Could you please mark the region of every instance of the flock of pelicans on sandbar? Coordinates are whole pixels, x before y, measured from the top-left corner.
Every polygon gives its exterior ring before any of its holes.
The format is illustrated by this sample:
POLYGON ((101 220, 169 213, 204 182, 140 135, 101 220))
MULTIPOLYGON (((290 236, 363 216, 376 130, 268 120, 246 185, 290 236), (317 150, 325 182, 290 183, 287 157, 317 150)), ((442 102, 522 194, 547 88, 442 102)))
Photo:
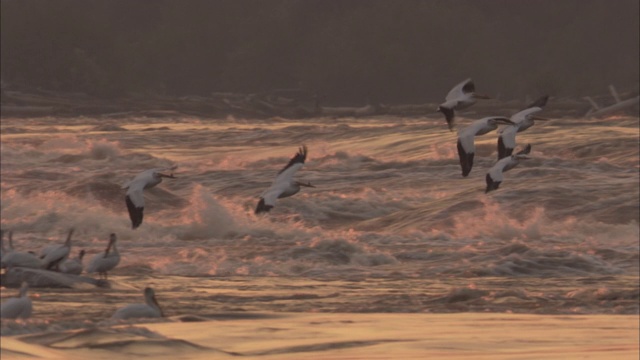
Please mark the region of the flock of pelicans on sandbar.
MULTIPOLYGON (((486 175, 486 192, 497 190, 503 179, 503 173, 515 167, 521 160, 529 159, 530 144, 513 155, 516 144, 516 133, 526 130, 534 124, 534 120, 548 120, 535 116, 546 104, 549 96, 545 95, 511 117, 497 116, 486 117, 475 121, 458 132, 457 148, 463 177, 468 176, 472 169, 475 151, 474 136, 483 135, 497 129, 499 125, 506 125, 499 132, 498 143, 498 161, 491 167, 486 175)), ((116 246, 117 238, 112 232, 106 249, 93 257, 85 269, 81 263, 86 251, 81 250, 77 258, 69 259, 73 229, 71 229, 64 244, 45 247, 38 256, 33 252, 20 252, 13 249, 12 231, 9 232, 9 247, 5 249, 3 231, 1 266, 7 269, 17 267, 43 269, 79 276, 84 270, 89 274, 96 273, 102 278, 107 279, 107 272, 115 268, 121 260, 116 246)), ((262 193, 255 210, 256 214, 268 212, 275 206, 277 199, 291 196, 299 192, 302 187, 314 187, 311 184, 293 180, 293 176, 304 164, 308 152, 307 147, 303 145, 278 174, 270 187, 262 193)), ((177 166, 166 168, 158 168, 145 171, 139 174, 122 188, 126 190, 125 200, 133 229, 138 228, 143 222, 144 201, 143 190, 153 187, 161 183, 163 178, 175 178, 172 172, 177 166)), ((450 130, 454 130, 454 111, 467 108, 475 103, 477 99, 490 98, 476 93, 472 79, 466 79, 451 90, 436 111, 443 112, 450 130)), ((155 297, 153 289, 147 287, 144 291, 145 304, 134 304, 118 309, 111 317, 117 319, 162 317, 163 313, 155 297)), ((1 305, 1 318, 27 318, 31 316, 32 308, 31 299, 27 296, 28 284, 23 281, 18 298, 10 298, 1 305)))

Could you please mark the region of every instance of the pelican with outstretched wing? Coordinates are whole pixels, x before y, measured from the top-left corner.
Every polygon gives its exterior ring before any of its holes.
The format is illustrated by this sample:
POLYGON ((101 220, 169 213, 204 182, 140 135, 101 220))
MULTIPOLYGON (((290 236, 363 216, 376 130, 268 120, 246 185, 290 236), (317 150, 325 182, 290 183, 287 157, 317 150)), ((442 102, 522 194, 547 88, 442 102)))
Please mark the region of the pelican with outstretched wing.
POLYGON ((498 139, 498 160, 502 159, 511 155, 516 145, 516 134, 525 130, 534 125, 534 120, 539 120, 544 121, 549 119, 541 117, 535 116, 536 113, 542 111, 548 100, 548 95, 544 95, 538 99, 533 103, 523 110, 513 115, 510 119, 514 124, 513 126, 509 126, 501 129, 498 139))
POLYGON ((132 225, 132 229, 136 229, 143 223, 144 200, 143 191, 146 189, 151 188, 161 183, 163 178, 175 178, 174 173, 165 174, 166 171, 172 171, 178 166, 174 166, 167 168, 158 168, 147 170, 139 174, 132 180, 123 186, 123 189, 127 189, 125 199, 132 225))
POLYGON ((474 140, 475 136, 483 135, 496 129, 500 124, 511 125, 515 125, 512 121, 505 117, 488 117, 477 120, 458 132, 458 137, 457 146, 461 168, 462 168, 462 176, 466 178, 472 169, 475 152, 475 144, 474 140))
POLYGON ((302 187, 315 187, 309 182, 305 183, 293 180, 293 176, 299 169, 303 167, 307 156, 307 147, 303 145, 289 162, 278 174, 276 178, 270 187, 262 193, 255 211, 256 214, 267 212, 273 208, 278 198, 282 198, 291 196, 299 192, 302 187))
POLYGON ((439 105, 437 111, 442 112, 445 116, 449 129, 453 132, 454 124, 454 117, 455 115, 454 110, 459 110, 467 108, 475 104, 477 99, 490 99, 490 97, 486 95, 476 93, 473 79, 469 78, 455 86, 450 90, 445 99, 445 102, 439 105))
POLYGON ((529 143, 526 148, 514 155, 511 155, 500 160, 496 162, 486 175, 486 182, 487 186, 485 192, 486 193, 498 189, 500 185, 504 178, 503 173, 517 166, 521 160, 530 159, 529 154, 531 150, 531 146, 529 143))

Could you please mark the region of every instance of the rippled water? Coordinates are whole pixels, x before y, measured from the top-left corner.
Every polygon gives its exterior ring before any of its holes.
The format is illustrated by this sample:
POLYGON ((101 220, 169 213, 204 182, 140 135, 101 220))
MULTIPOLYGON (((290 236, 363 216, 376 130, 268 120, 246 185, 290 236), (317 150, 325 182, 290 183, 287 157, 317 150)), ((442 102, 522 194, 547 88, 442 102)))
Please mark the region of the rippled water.
MULTIPOLYGON (((3 324, 3 335, 51 327, 52 323, 71 328, 106 320, 119 305, 141 300, 141 288, 152 285, 167 316, 194 314, 204 316, 233 311, 405 312, 489 311, 527 313, 638 314, 639 230, 639 138, 637 117, 614 117, 603 120, 564 118, 541 123, 517 135, 518 144, 532 144, 532 158, 507 173, 499 190, 485 194, 485 174, 496 160, 496 132, 476 138, 475 165, 469 177, 461 178, 455 138, 441 118, 319 118, 303 120, 202 119, 176 116, 165 118, 74 118, 2 119, 2 229, 12 229, 17 250, 35 250, 63 241, 69 228, 75 227, 73 254, 84 248, 90 257, 104 249, 110 232, 118 233, 122 262, 111 274, 112 289, 36 289, 32 330, 3 324), (316 185, 279 202, 265 217, 252 214, 259 196, 302 143, 310 148, 306 164, 295 177, 316 185), (145 192, 145 221, 138 230, 131 230, 121 186, 142 170, 176 164, 176 176, 145 192)), ((2 297, 13 296, 15 290, 3 290, 2 297)))

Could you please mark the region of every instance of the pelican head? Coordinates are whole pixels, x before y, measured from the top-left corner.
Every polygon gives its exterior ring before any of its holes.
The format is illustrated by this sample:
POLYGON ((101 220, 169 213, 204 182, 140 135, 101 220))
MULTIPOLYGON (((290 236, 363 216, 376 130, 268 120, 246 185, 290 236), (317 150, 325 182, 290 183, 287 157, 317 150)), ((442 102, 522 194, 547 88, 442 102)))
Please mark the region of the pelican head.
POLYGON ((69 231, 67 238, 65 242, 66 247, 71 245, 71 239, 74 232, 74 228, 71 228, 69 231))
POLYGON ((309 182, 305 183, 304 183, 297 181, 294 183, 298 186, 310 187, 314 187, 314 188, 316 187, 309 182))
POLYGON ((149 287, 146 287, 144 291, 145 299, 148 305, 154 305, 159 310, 161 317, 165 317, 164 316, 163 312, 155 296, 155 293, 153 289, 149 287))
POLYGON ((117 239, 115 232, 110 234, 110 239, 107 247, 105 251, 105 257, 106 257, 112 247, 116 247, 115 246, 117 239))

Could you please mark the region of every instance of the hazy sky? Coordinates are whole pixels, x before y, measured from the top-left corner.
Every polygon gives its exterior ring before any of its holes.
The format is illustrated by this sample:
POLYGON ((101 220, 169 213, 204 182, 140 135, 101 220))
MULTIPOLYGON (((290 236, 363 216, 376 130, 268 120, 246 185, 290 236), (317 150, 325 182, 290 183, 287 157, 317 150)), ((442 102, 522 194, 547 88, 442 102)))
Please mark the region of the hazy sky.
POLYGON ((70 1, 2 0, 2 77, 4 81, 28 86, 111 95, 130 92, 181 94, 206 94, 213 91, 259 92, 280 88, 301 87, 334 101, 363 102, 367 99, 385 102, 404 101, 437 101, 454 84, 468 77, 473 77, 479 90, 508 98, 547 93, 558 96, 581 96, 605 91, 609 83, 624 89, 638 89, 639 43, 638 0, 395 0, 311 0, 121 1, 74 0, 70 1))

